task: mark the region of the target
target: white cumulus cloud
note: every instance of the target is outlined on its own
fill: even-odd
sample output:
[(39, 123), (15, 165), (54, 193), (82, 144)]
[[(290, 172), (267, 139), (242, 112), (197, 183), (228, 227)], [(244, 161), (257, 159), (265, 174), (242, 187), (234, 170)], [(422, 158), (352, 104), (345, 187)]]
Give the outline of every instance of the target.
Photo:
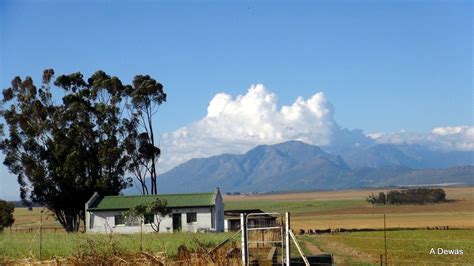
[(339, 131), (339, 127), (333, 117), (334, 109), (321, 91), (306, 99), (299, 97), (289, 106), (278, 107), (277, 96), (260, 84), (250, 86), (246, 94), (235, 97), (225, 93), (218, 93), (209, 103), (206, 116), (193, 124), (180, 128), (173, 132), (163, 134), (161, 143), (163, 152), (161, 164), (167, 169), (192, 158), (201, 157), (206, 157), (223, 153), (242, 153), (260, 144), (271, 144), (291, 140), (298, 140), (317, 145), (329, 145), (334, 131)]

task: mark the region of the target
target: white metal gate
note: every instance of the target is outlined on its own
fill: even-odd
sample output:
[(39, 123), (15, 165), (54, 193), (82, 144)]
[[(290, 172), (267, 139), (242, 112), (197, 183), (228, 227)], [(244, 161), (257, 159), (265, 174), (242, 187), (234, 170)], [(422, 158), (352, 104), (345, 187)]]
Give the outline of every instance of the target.
[(261, 262), (265, 262), (266, 264), (279, 265), (283, 265), (284, 255), (284, 235), (283, 231), (284, 229), (283, 220), (280, 213), (253, 213), (246, 215), (245, 219), (246, 261), (249, 265), (257, 265)]
[(284, 219), (280, 213), (250, 213), (246, 215), (241, 214), (242, 254), (242, 262), (244, 266), (264, 264), (267, 265), (290, 265), (290, 242), (293, 241), (305, 264), (309, 266), (309, 263), (300, 247), (296, 238), (290, 228), (290, 214), (287, 212)]

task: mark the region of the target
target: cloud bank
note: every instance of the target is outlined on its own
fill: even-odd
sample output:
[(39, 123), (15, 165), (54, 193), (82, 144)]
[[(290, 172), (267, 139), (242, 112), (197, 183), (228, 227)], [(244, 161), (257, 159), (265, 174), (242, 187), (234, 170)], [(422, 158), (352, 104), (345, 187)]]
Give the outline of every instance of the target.
[(377, 133), (369, 134), (368, 136), (378, 143), (407, 144), (418, 144), (430, 147), (431, 149), (438, 150), (451, 150), (474, 151), (474, 128), (467, 126), (458, 126), (454, 127), (440, 127), (434, 128), (430, 133), (412, 133), (404, 131), (389, 133)]
[(474, 129), (470, 127), (440, 127), (427, 134), (416, 134), (404, 132), (388, 133), (379, 133), (364, 135), (362, 130), (350, 130), (341, 128), (334, 119), (334, 108), (323, 92), (319, 92), (308, 98), (298, 97), (291, 105), (278, 107), (277, 96), (260, 84), (250, 86), (246, 94), (235, 97), (225, 93), (216, 94), (209, 103), (206, 116), (190, 125), (180, 128), (175, 131), (162, 134), (161, 144), (162, 156), (160, 164), (161, 173), (192, 158), (207, 157), (224, 153), (243, 153), (259, 144), (272, 144), (292, 140), (299, 140), (307, 143), (326, 147), (333, 150), (376, 143), (405, 143), (409, 144), (418, 143), (442, 149), (474, 150)]

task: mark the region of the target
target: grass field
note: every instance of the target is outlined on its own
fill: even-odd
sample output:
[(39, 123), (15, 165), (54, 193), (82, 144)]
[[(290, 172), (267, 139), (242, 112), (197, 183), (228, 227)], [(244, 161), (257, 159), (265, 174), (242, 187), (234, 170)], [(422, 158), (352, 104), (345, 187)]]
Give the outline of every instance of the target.
[[(474, 230), (402, 230), (400, 231), (387, 231), (387, 256), (389, 264), (394, 265), (443, 265), (469, 263), (474, 263)], [(326, 235), (308, 236), (300, 236), (299, 238), (303, 243), (309, 242), (315, 245), (324, 252), (333, 253), (340, 263), (355, 262), (374, 264), (378, 264), (380, 260), (380, 255), (384, 253), (384, 232), (354, 232), (352, 233), (342, 233)], [(438, 248), (463, 250), (463, 255), (444, 255), (430, 254), (432, 247), (437, 251)]]

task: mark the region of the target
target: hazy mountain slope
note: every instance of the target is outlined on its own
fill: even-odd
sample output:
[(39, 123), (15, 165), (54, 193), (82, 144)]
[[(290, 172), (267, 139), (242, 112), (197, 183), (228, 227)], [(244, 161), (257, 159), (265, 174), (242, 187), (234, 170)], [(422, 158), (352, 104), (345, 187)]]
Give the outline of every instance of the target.
[(232, 155), (228, 154), (201, 159), (193, 159), (178, 166), (165, 173), (160, 175), (161, 191), (205, 191), (217, 186), (226, 191), (242, 190), (257, 191), (266, 191), (276, 189), (283, 190), (294, 182), (298, 181), (303, 178), (314, 181), (318, 178), (337, 176), (345, 172), (350, 172), (350, 169), (340, 157), (328, 154), (318, 147), (295, 141), (272, 145), (260, 145), (243, 155)]

